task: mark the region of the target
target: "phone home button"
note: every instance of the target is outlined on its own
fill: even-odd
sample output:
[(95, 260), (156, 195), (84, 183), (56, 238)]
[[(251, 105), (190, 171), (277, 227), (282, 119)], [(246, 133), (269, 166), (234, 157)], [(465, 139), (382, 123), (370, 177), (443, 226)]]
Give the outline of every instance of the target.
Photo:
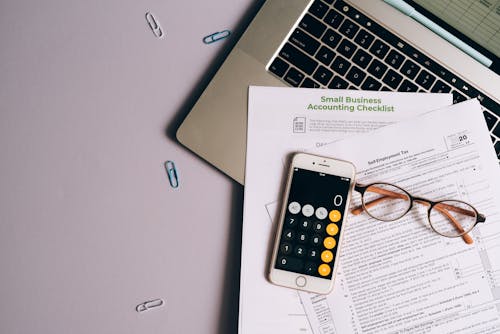
[(303, 276), (298, 276), (296, 279), (296, 285), (299, 287), (304, 287), (306, 284), (306, 278)]

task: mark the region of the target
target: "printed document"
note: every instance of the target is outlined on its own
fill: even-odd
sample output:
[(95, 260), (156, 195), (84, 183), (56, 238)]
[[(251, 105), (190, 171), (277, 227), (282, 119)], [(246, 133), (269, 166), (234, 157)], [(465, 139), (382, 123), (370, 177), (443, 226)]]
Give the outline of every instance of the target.
[[(300, 293), (313, 332), (317, 334), (336, 333), (437, 333), (466, 333), (483, 334), (500, 332), (500, 169), (478, 100), (470, 100), (365, 134), (348, 138), (314, 150), (315, 153), (351, 161), (357, 166), (357, 183), (385, 182), (398, 185), (413, 195), (431, 200), (456, 199), (471, 203), (478, 211), (486, 216), (486, 222), (479, 224), (470, 234), (474, 244), (467, 244), (460, 238), (446, 238), (432, 231), (428, 223), (426, 206), (416, 203), (408, 214), (397, 221), (383, 222), (371, 218), (365, 213), (355, 216), (349, 214), (340, 251), (338, 273), (333, 292), (328, 295)], [(360, 195), (354, 191), (351, 208), (360, 204)]]
[(363, 133), (399, 121), (451, 104), (453, 98), (448, 94), (379, 92), (293, 88), (249, 87), (247, 155), (245, 182), (244, 214), (241, 269), (239, 334), (270, 333), (310, 333), (311, 330), (297, 291), (273, 285), (266, 279), (268, 263), (274, 235), (273, 222), (284, 178), (284, 171), (289, 153), (318, 147), (353, 134)]

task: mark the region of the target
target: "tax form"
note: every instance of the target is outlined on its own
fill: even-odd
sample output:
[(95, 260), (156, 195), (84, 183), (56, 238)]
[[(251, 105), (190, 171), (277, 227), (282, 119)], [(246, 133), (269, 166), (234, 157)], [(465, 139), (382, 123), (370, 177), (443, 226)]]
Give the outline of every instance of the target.
[(366, 132), (452, 103), (451, 94), (441, 94), (380, 92), (336, 90), (324, 90), (300, 88), (249, 87), (247, 154), (245, 181), (239, 320), (239, 334), (272, 333), (310, 333), (311, 330), (297, 291), (273, 285), (266, 278), (274, 231), (273, 226), (274, 213), (278, 203), (288, 153), (321, 146), (349, 135)]
[[(427, 220), (427, 207), (416, 204), (405, 217), (393, 222), (380, 222), (363, 213), (357, 216), (349, 215), (345, 227), (337, 279), (333, 292), (328, 295), (300, 294), (313, 331), (317, 334), (338, 333), (466, 333), (483, 334), (500, 332), (500, 171), (495, 152), (491, 148), (490, 138), (478, 100), (470, 100), (362, 135), (345, 139), (315, 150), (317, 153), (351, 161), (357, 166), (357, 183), (386, 182), (398, 185), (413, 195), (433, 200), (446, 199), (458, 199), (472, 204), (478, 211), (486, 216), (486, 222), (479, 225), (470, 233), (475, 243), (468, 245), (460, 238), (446, 238), (432, 231)], [(351, 208), (360, 204), (360, 195), (354, 192)]]

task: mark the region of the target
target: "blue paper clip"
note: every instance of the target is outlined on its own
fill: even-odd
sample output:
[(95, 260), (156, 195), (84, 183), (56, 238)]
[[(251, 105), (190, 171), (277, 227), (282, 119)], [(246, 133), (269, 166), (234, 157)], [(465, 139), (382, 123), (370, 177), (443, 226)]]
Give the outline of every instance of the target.
[(177, 188), (179, 185), (179, 181), (177, 171), (175, 165), (173, 161), (168, 160), (168, 161), (165, 162), (165, 166), (167, 173), (170, 185), (172, 186), (170, 187)]
[(203, 42), (206, 44), (211, 44), (217, 41), (227, 38), (231, 33), (229, 30), (222, 30), (224, 31), (214, 33), (203, 38)]

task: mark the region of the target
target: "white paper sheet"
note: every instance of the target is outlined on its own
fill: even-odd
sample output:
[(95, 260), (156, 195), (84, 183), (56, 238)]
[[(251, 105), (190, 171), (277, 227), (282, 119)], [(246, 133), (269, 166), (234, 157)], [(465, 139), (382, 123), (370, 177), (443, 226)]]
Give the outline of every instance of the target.
[[(249, 87), (249, 97), (247, 155), (245, 182), (244, 217), (242, 244), (239, 332), (243, 334), (268, 333), (310, 333), (310, 327), (296, 291), (270, 284), (266, 279), (267, 266), (273, 235), (273, 226), (272, 222), (283, 179), (283, 172), (287, 154), (312, 147), (318, 147), (351, 134), (361, 133), (453, 103), (450, 94), (439, 94), (349, 91), (339, 90), (323, 90), (291, 88)], [(362, 102), (351, 102), (359, 98)], [(314, 110), (326, 107), (326, 110)]]
[[(363, 135), (344, 139), (314, 151), (321, 154), (351, 161), (357, 166), (357, 182), (364, 184), (381, 181), (400, 185), (413, 195), (433, 200), (452, 198), (472, 203), (479, 212), (486, 215), (486, 221), (470, 233), (475, 242), (469, 246), (460, 238), (447, 238), (432, 232), (427, 219), (427, 207), (416, 203), (408, 215), (395, 222), (380, 222), (362, 214), (357, 216), (349, 215), (345, 229), (336, 284), (331, 294), (323, 296), (300, 292), (314, 334), (337, 333), (468, 333), (483, 334), (500, 332), (500, 171), (478, 100), (471, 100)], [(351, 206), (360, 204), (360, 196), (356, 192)]]

